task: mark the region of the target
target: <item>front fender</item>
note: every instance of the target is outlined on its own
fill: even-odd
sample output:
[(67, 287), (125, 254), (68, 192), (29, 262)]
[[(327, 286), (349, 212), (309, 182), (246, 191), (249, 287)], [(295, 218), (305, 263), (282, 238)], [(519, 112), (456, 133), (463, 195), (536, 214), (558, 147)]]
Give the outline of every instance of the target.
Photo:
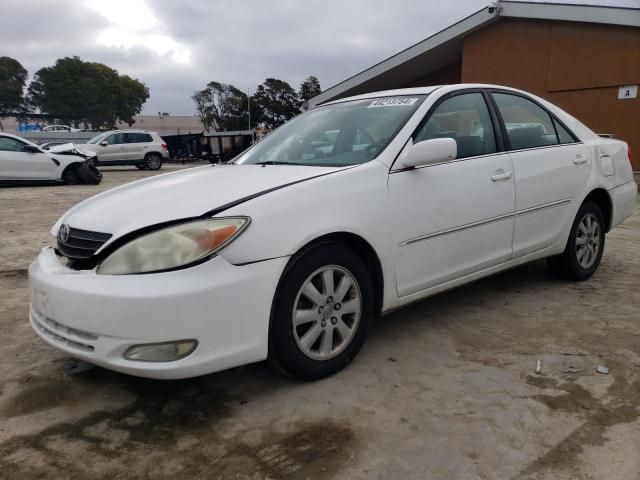
[(392, 238), (388, 232), (390, 215), (387, 188), (388, 168), (380, 162), (373, 161), (358, 167), (286, 187), (244, 203), (223, 212), (219, 216), (245, 215), (252, 218), (251, 225), (233, 242), (219, 253), (229, 262), (237, 265), (293, 255), (306, 245), (318, 238), (333, 233), (350, 233), (360, 237), (370, 244), (380, 260), (385, 285), (395, 285)]

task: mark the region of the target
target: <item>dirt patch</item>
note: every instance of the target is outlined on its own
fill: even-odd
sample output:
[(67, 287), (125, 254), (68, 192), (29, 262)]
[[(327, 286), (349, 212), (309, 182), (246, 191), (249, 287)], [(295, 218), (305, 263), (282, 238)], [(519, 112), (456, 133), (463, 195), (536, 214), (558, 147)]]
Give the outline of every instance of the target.
[(0, 278), (7, 279), (26, 279), (28, 275), (28, 269), (24, 268), (19, 268), (15, 269), (4, 270), (0, 271)]
[[(234, 478), (242, 472), (249, 478), (331, 478), (349, 460), (355, 458), (354, 449), (355, 434), (349, 427), (328, 420), (314, 423), (305, 423), (298, 425), (293, 433), (270, 439), (256, 447), (245, 444), (236, 445), (228, 452), (220, 456), (219, 460), (206, 473), (216, 474), (216, 478)], [(241, 470), (236, 467), (242, 465)]]
[(0, 471), (3, 479), (46, 478), (65, 478), (71, 480), (125, 478), (174, 478), (177, 472), (183, 478), (331, 478), (354, 453), (355, 433), (345, 424), (328, 419), (309, 423), (297, 423), (284, 434), (269, 427), (258, 432), (259, 442), (250, 442), (221, 437), (220, 423), (233, 416), (233, 408), (247, 404), (245, 399), (233, 397), (202, 379), (167, 382), (132, 378), (98, 369), (68, 381), (34, 378), (3, 406), (3, 416), (9, 417), (34, 413), (79, 401), (84, 390), (106, 384), (128, 391), (136, 398), (131, 404), (114, 410), (94, 412), (74, 422), (62, 422), (34, 434), (16, 437), (0, 446)]
[(640, 382), (634, 381), (615, 380), (609, 389), (608, 394), (611, 399), (605, 403), (600, 402), (587, 390), (573, 381), (561, 383), (555, 379), (543, 377), (528, 376), (525, 381), (530, 385), (540, 388), (548, 389), (552, 388), (565, 393), (558, 395), (537, 394), (530, 397), (542, 403), (552, 410), (564, 413), (578, 414), (584, 419), (584, 423), (543, 455), (530, 464), (521, 474), (525, 476), (545, 471), (554, 470), (570, 469), (576, 465), (578, 455), (584, 452), (585, 447), (602, 445), (609, 439), (605, 436), (607, 429), (617, 424), (635, 422), (640, 416), (636, 400), (640, 392)]
[(561, 384), (555, 379), (529, 375), (526, 379), (527, 384), (546, 389), (553, 388), (566, 393), (559, 395), (546, 395), (538, 394), (530, 397), (542, 403), (552, 410), (557, 410), (569, 413), (584, 413), (584, 410), (590, 410), (598, 407), (599, 403), (588, 390), (573, 381), (569, 381)]

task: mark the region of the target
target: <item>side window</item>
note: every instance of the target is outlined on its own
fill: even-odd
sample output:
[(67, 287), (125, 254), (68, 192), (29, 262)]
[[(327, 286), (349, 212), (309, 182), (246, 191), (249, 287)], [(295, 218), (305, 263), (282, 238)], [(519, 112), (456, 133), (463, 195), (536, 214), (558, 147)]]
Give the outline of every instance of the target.
[(455, 96), (444, 100), (433, 112), (414, 138), (415, 143), (434, 138), (452, 138), (456, 141), (458, 153), (457, 158), (471, 157), (496, 152), (496, 142), (491, 117), (482, 93), (469, 93)]
[(122, 144), (125, 143), (125, 134), (123, 133), (118, 133), (112, 135), (105, 139), (106, 142), (110, 145)]
[(493, 96), (504, 121), (512, 150), (534, 148), (559, 144), (551, 116), (542, 108), (534, 102), (523, 97), (509, 94), (494, 93)]
[(572, 134), (566, 129), (554, 118), (553, 121), (556, 131), (558, 135), (559, 143), (561, 144), (574, 143), (576, 140)]
[(147, 134), (139, 133), (126, 133), (127, 139), (126, 143), (144, 143), (151, 142), (152, 140), (151, 136)]
[(18, 152), (22, 152), (24, 148), (24, 144), (21, 142), (12, 138), (4, 137), (0, 137), (0, 151)]

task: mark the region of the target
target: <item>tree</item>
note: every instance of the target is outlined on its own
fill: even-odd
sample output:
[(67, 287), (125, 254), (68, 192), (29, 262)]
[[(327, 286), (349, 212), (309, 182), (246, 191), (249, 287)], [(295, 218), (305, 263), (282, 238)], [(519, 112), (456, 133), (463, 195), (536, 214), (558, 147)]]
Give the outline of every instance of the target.
[(103, 64), (83, 61), (78, 57), (66, 57), (56, 61), (54, 66), (40, 69), (35, 75), (28, 89), (28, 101), (30, 105), (51, 116), (70, 120), (77, 124), (81, 121), (86, 128), (114, 128), (118, 120), (132, 125), (134, 121), (133, 117), (141, 111), (144, 104), (149, 97), (149, 90), (144, 84), (125, 75), (121, 75), (115, 70)]
[(194, 93), (191, 98), (196, 105), (196, 112), (205, 130), (209, 132), (211, 128), (215, 129), (212, 103), (213, 103), (211, 92), (207, 87), (205, 89)]
[(233, 85), (221, 83), (216, 81), (212, 81), (207, 84), (205, 89), (194, 94), (192, 98), (196, 104), (196, 110), (207, 132), (211, 127), (223, 131), (234, 130), (241, 130), (247, 128), (248, 119), (247, 116), (247, 95)]
[[(17, 113), (22, 110), (24, 98), (23, 94), (28, 74), (27, 70), (15, 59), (8, 57), (0, 57), (0, 120), (3, 115)], [(0, 121), (0, 130), (3, 130), (2, 124)]]
[(299, 96), (301, 101), (306, 102), (312, 98), (320, 94), (322, 92), (319, 80), (314, 76), (310, 76), (300, 85)]
[(263, 84), (258, 86), (253, 99), (259, 111), (259, 115), (258, 122), (266, 128), (271, 129), (276, 128), (300, 113), (300, 102), (297, 94), (293, 88), (286, 82), (275, 78), (267, 78)]

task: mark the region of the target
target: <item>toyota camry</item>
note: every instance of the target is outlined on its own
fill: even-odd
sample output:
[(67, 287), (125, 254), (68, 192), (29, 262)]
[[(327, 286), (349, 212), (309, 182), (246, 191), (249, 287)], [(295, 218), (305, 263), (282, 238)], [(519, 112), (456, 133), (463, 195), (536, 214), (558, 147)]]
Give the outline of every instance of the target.
[(341, 370), (358, 354), (373, 318), (442, 291), (544, 257), (553, 273), (571, 281), (583, 281), (594, 275), (602, 257), (607, 232), (633, 213), (637, 195), (626, 142), (598, 136), (575, 118), (542, 98), (506, 87), (467, 84), (376, 92), (328, 103), (300, 114), (227, 164), (188, 169), (130, 183), (92, 197), (67, 211), (52, 228), (56, 244), (44, 248), (30, 267), (30, 323), (42, 339), (67, 354), (110, 369), (138, 376), (169, 379), (197, 376), (269, 358), (290, 376), (314, 380)]

